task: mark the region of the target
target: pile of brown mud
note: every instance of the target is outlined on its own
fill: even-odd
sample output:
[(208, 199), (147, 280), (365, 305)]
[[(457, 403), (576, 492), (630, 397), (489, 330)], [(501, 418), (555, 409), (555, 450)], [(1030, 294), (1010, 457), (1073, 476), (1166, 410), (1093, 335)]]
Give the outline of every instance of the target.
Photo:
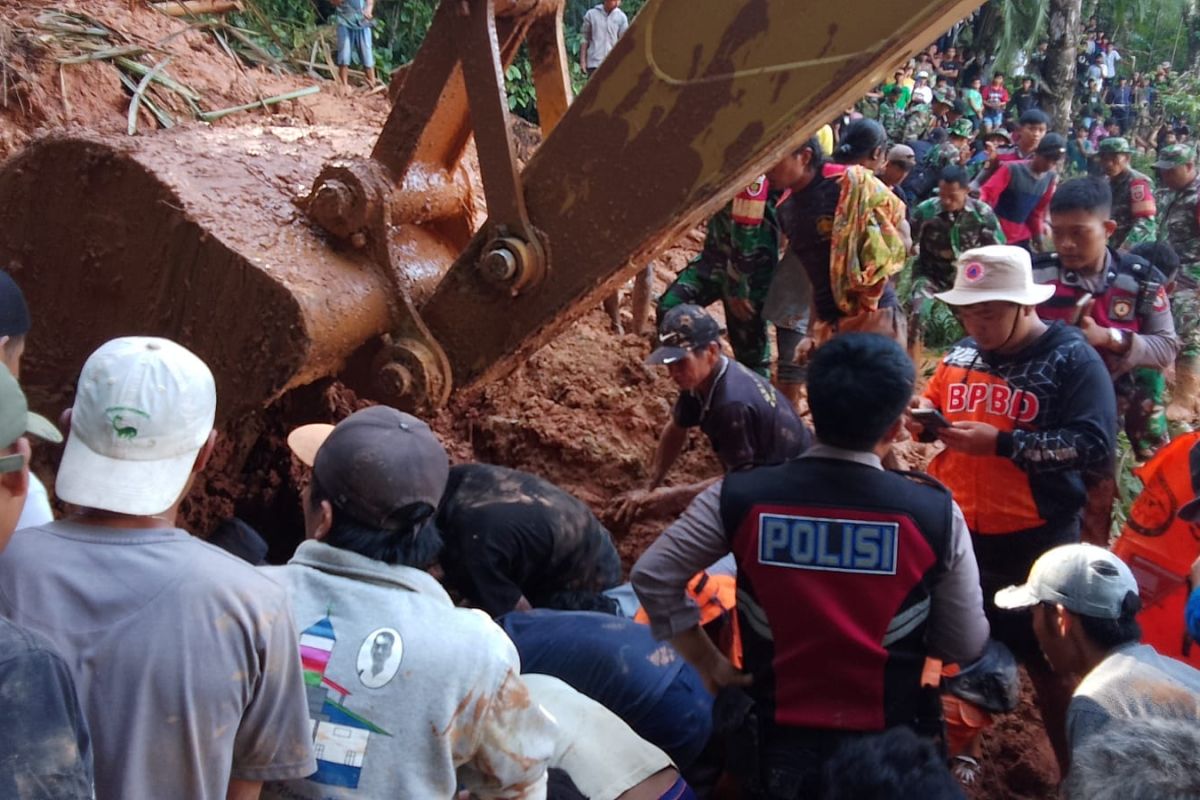
[[(555, 482), (585, 501), (607, 522), (616, 496), (644, 485), (658, 434), (668, 419), (675, 389), (663, 371), (643, 366), (649, 338), (612, 333), (607, 317), (597, 309), (588, 313), (504, 380), (459, 396), (431, 422), (456, 461), (479, 460), (531, 471)], [(312, 77), (254, 69), (233, 59), (206, 34), (127, 0), (35, 0), (11, 6), (0, 26), (0, 107), (0, 158), (13, 154), (38, 132), (74, 124), (111, 134), (125, 130), (130, 97), (112, 66), (99, 62), (63, 65), (31, 34), (37, 13), (50, 8), (89, 13), (136, 42), (160, 46), (172, 55), (171, 75), (201, 93), (210, 108), (233, 106), (314, 84)], [(238, 515), (268, 536), (272, 562), (286, 559), (304, 534), (299, 495), (307, 475), (286, 449), (285, 436), (295, 426), (316, 421), (337, 421), (364, 404), (342, 385), (326, 379), (290, 392), (261, 413), (243, 419), (225, 429), (213, 465), (199, 480), (182, 508), (187, 528), (205, 537), (226, 517)], [(971, 791), (972, 798), (1054, 798), (1055, 771), (1040, 721), (1025, 692), (1020, 710), (1002, 719), (987, 745), (981, 783)], [(388, 110), (385, 94), (340, 96), (324, 81), (321, 93), (262, 111), (231, 116), (216, 124), (380, 128)], [(672, 485), (715, 476), (719, 467), (698, 433), (668, 478)], [(667, 524), (668, 519), (643, 519), (627, 531), (613, 531), (626, 569)], [(655, 290), (660, 292), (694, 252), (699, 242), (695, 233), (658, 257)], [(39, 472), (50, 480), (59, 449), (39, 446)], [(901, 452), (904, 465), (920, 466), (929, 454), (911, 445)], [(525, 153), (534, 142), (522, 140)]]
[[(118, 71), (109, 61), (99, 60), (67, 64), (59, 63), (53, 40), (38, 26), (39, 15), (49, 11), (86, 14), (134, 45), (146, 46), (156, 61), (170, 57), (165, 74), (198, 93), (202, 110), (217, 111), (316, 85), (321, 87), (321, 92), (272, 107), (270, 111), (258, 110), (231, 115), (211, 124), (222, 126), (246, 124), (269, 117), (278, 125), (366, 124), (379, 129), (389, 110), (386, 93), (356, 93), (352, 100), (338, 94), (333, 83), (305, 75), (253, 67), (226, 50), (204, 28), (148, 8), (142, 0), (29, 0), (19, 3), (6, 3), (0, 26), (0, 159), (9, 156), (41, 131), (77, 124), (102, 132), (125, 132), (131, 93), (121, 83)], [(149, 131), (153, 124), (141, 124), (138, 131)]]

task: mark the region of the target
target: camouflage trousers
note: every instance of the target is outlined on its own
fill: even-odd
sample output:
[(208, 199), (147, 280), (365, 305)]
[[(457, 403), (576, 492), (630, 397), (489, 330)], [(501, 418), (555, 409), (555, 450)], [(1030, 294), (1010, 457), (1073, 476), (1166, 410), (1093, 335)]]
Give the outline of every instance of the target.
[(749, 300), (754, 312), (749, 319), (740, 319), (733, 313), (728, 301), (732, 294), (731, 280), (726, 270), (714, 268), (702, 261), (690, 264), (682, 270), (660, 298), (657, 308), (657, 321), (660, 325), (662, 317), (671, 308), (688, 303), (706, 307), (719, 300), (723, 303), (728, 334), (735, 358), (746, 367), (770, 380), (771, 353), (768, 335), (768, 325), (763, 315), (763, 307), (773, 271), (763, 269), (749, 276)]
[(1129, 373), (1121, 376), (1115, 383), (1118, 413), (1137, 460), (1144, 461), (1148, 459), (1169, 440), (1165, 407), (1166, 383), (1162, 371), (1146, 368), (1138, 368)]
[(1200, 289), (1179, 284), (1171, 295), (1170, 302), (1177, 335), (1181, 343), (1178, 359), (1200, 358)]
[(915, 274), (915, 264), (911, 262), (898, 280), (897, 289), (902, 305), (907, 309), (908, 325), (908, 341), (910, 352), (916, 352), (928, 341), (933, 347), (944, 347), (965, 335), (949, 307), (934, 298), (934, 294), (947, 290), (952, 287), (929, 276)]

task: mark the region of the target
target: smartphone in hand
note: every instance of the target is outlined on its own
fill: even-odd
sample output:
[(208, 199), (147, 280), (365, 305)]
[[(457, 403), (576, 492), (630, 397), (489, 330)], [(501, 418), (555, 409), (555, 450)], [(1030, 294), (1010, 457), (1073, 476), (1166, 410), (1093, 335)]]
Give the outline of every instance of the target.
[(931, 443), (937, 440), (937, 433), (940, 429), (951, 427), (950, 422), (937, 409), (925, 408), (916, 408), (911, 411), (913, 419), (922, 425), (923, 433), (918, 437), (918, 441), (925, 443)]

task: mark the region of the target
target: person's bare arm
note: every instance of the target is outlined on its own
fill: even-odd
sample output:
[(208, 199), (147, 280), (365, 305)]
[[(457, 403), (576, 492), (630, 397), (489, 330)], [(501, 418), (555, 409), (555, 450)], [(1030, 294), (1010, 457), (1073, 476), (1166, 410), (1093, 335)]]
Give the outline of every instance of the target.
[(667, 425), (660, 436), (656, 451), (652, 468), (651, 479), (647, 489), (652, 490), (661, 485), (667, 474), (678, 458), (687, 440), (687, 429), (679, 425), (672, 420)]
[(263, 783), (260, 781), (255, 781), (235, 779), (230, 779), (227, 795), (227, 800), (259, 800)]
[[(687, 429), (670, 420), (660, 436), (652, 464), (651, 477), (646, 489), (629, 491), (616, 498), (616, 508), (612, 518), (619, 527), (627, 527), (646, 510), (648, 504), (656, 504), (660, 499), (671, 503), (656, 491), (679, 456), (687, 440)], [(682, 504), (684, 506), (697, 494), (699, 490), (686, 497)]]
[(374, 0), (368, 0), (365, 7), (364, 12), (364, 16), (368, 19), (373, 19)]
[(738, 670), (703, 631), (699, 626), (693, 626), (673, 636), (670, 641), (673, 647), (697, 670), (709, 691), (715, 695), (719, 690), (728, 686), (750, 686), (753, 681), (751, 676)]

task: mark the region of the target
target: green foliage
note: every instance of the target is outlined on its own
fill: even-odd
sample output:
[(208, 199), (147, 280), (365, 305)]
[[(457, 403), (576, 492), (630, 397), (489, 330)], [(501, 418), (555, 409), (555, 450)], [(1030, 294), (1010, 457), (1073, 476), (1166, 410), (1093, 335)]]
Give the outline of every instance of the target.
[(1130, 508), (1143, 489), (1141, 481), (1133, 474), (1133, 470), (1138, 466), (1128, 439), (1124, 432), (1120, 432), (1117, 441), (1117, 489), (1113, 507), (1112, 521), (1110, 531), (1110, 539), (1117, 537), (1128, 519)]
[[(586, 83), (586, 77), (579, 62), (582, 39), (581, 29), (584, 16), (589, 9), (598, 4), (599, 0), (567, 0), (564, 10), (564, 40), (573, 93), (578, 94)], [(532, 70), (526, 50), (523, 46), (513, 64), (505, 71), (510, 110), (532, 123), (537, 123), (536, 96), (532, 81)], [(623, 0), (621, 7), (632, 23), (635, 16), (645, 4), (646, 0)]]
[(1163, 107), (1164, 111), (1169, 118), (1173, 116), (1191, 120), (1200, 119), (1200, 76), (1192, 72), (1186, 72), (1181, 74), (1173, 76), (1170, 81), (1159, 89), (1159, 100)]

